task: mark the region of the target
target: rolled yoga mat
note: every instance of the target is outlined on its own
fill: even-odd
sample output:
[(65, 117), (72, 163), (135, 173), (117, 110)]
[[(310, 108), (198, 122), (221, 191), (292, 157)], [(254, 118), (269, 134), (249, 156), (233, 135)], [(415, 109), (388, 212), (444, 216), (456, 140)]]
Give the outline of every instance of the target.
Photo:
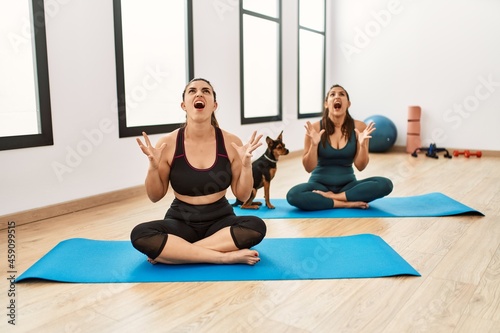
[(421, 128), (420, 124), (421, 116), (421, 110), (420, 106), (408, 106), (408, 117), (407, 140), (407, 144), (406, 149), (407, 153), (413, 153), (417, 149), (421, 147)]
[[(316, 211), (308, 211), (300, 210), (292, 206), (284, 199), (271, 199), (271, 203), (275, 206), (275, 209), (269, 209), (263, 204), (258, 210), (242, 209), (239, 207), (234, 207), (235, 214), (243, 216), (254, 215), (264, 219), (305, 218), (364, 218), (387, 217), (432, 217), (462, 215), (475, 215), (484, 216), (484, 214), (457, 201), (439, 192), (435, 192), (427, 194), (405, 197), (385, 197), (369, 203), (369, 208), (365, 209), (353, 208), (341, 208)], [(260, 201), (264, 202), (263, 198)]]
[(379, 236), (368, 234), (350, 236), (311, 238), (267, 238), (253, 248), (259, 252), (261, 261), (253, 266), (242, 264), (225, 265), (203, 264), (169, 265), (148, 263), (145, 256), (133, 248), (130, 241), (110, 241), (75, 238), (63, 241), (56, 246), (27, 270), (17, 279), (16, 283), (37, 279), (60, 282), (81, 283), (184, 282), (278, 280), (365, 278), (385, 277), (402, 275), (419, 276), (421, 275)]

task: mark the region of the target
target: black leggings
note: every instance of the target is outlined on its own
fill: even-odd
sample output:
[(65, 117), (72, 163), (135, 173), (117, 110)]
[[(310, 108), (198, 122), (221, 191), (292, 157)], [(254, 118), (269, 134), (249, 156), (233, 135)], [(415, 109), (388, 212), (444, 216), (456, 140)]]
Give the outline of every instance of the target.
[(254, 216), (236, 216), (231, 206), (225, 197), (214, 203), (205, 205), (190, 205), (175, 198), (172, 203), (163, 220), (158, 220), (139, 224), (131, 231), (131, 240), (134, 247), (139, 251), (147, 255), (149, 258), (154, 259), (158, 257), (162, 251), (167, 241), (168, 233), (182, 238), (191, 243), (195, 242), (210, 236), (222, 229), (226, 227), (230, 227), (230, 232), (236, 247), (240, 249), (249, 248), (256, 245), (261, 242), (266, 233), (266, 226), (263, 220)]

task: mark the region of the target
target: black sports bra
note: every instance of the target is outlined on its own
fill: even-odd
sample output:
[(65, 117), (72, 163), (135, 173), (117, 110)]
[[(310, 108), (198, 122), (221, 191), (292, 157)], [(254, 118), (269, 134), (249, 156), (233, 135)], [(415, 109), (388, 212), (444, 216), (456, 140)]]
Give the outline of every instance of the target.
[(176, 150), (172, 162), (170, 172), (170, 182), (173, 189), (180, 194), (190, 196), (201, 196), (216, 193), (225, 190), (230, 186), (232, 178), (231, 165), (225, 148), (223, 135), (220, 128), (215, 127), (216, 139), (216, 158), (214, 164), (210, 167), (206, 169), (198, 169), (189, 164), (185, 153), (184, 142), (184, 135), (185, 127), (179, 129), (176, 141)]

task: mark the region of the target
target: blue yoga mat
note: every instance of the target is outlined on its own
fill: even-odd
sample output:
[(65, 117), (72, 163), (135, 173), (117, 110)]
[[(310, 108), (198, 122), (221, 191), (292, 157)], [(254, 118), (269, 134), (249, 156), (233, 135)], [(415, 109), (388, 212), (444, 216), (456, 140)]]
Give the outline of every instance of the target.
[(386, 217), (432, 217), (462, 215), (475, 215), (484, 216), (484, 214), (465, 205), (441, 193), (436, 192), (422, 195), (405, 197), (386, 197), (370, 202), (368, 209), (350, 208), (344, 208), (316, 211), (306, 211), (300, 210), (288, 204), (285, 199), (272, 199), (271, 202), (275, 207), (275, 209), (268, 209), (265, 205), (263, 199), (257, 199), (254, 201), (260, 201), (264, 203), (258, 210), (246, 209), (241, 209), (239, 206), (234, 208), (235, 214), (242, 216), (254, 215), (264, 219), (305, 218), (363, 218)]
[(404, 275), (421, 276), (418, 272), (401, 257), (379, 236), (367, 234), (349, 236), (312, 238), (267, 238), (254, 248), (260, 253), (261, 261), (254, 266), (242, 264), (226, 265), (204, 264), (168, 265), (148, 263), (145, 256), (134, 249), (129, 241), (107, 241), (76, 238), (62, 241), (20, 276), (17, 282), (33, 279), (39, 279), (62, 282), (81, 283), (184, 282), (225, 281), (282, 280), (360, 278), (371, 278)]

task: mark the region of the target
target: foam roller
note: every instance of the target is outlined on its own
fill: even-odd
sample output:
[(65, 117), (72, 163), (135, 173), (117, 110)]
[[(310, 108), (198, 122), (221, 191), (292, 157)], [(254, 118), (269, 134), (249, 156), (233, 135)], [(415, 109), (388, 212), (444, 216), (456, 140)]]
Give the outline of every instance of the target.
[(409, 153), (413, 153), (417, 149), (421, 147), (421, 135), (420, 137), (421, 130), (420, 126), (421, 110), (420, 106), (408, 106), (408, 117), (407, 138), (407, 142), (406, 151)]

